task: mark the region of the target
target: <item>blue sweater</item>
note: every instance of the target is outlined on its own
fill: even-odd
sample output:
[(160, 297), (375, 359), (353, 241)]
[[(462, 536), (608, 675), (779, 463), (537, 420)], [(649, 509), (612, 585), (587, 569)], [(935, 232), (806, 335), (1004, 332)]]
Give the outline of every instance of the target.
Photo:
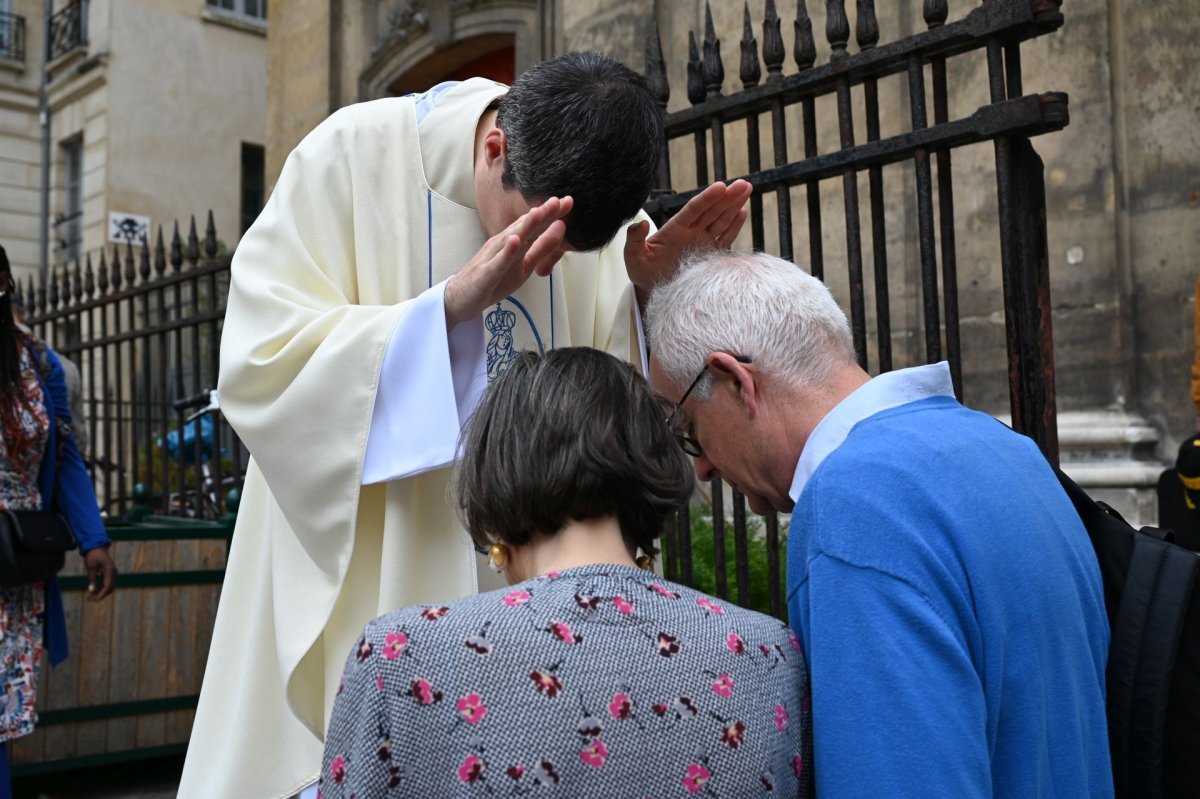
[(882, 411), (855, 424), (844, 442), (819, 465), (797, 499), (788, 546), (788, 598), (792, 624), (801, 637), (811, 672), (816, 794), (825, 797), (1110, 797), (1113, 793), (1104, 708), (1104, 675), (1109, 638), (1099, 571), (1085, 530), (1041, 453), (1030, 440), (948, 398), (936, 396)]

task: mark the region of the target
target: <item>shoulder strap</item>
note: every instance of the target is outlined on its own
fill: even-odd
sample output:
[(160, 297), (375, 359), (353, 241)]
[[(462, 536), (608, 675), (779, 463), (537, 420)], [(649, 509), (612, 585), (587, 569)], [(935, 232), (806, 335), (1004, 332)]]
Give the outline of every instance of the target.
[(1144, 532), (1135, 532), (1132, 558), (1114, 623), (1107, 672), (1107, 705), (1115, 785), (1118, 795), (1161, 796), (1164, 736), (1171, 679), (1189, 601), (1196, 579), (1197, 555)]

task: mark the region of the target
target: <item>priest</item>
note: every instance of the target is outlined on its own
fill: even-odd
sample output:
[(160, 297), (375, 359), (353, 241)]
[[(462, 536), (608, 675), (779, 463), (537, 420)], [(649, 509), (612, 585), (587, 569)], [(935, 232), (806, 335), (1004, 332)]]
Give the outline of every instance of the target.
[(266, 208), (237, 247), (222, 341), (219, 394), (225, 414), (251, 452), (202, 692), (179, 793), (180, 797), (282, 797), (315, 794), (323, 737), (346, 656), (365, 622), (391, 609), (415, 603), (439, 604), (479, 589), (479, 560), (446, 499), (460, 428), (483, 390), (519, 350), (592, 345), (644, 366), (640, 303), (654, 284), (671, 275), (685, 249), (730, 246), (745, 220), (751, 187), (744, 181), (708, 186), (658, 232), (642, 212), (664, 144), (661, 114), (639, 75), (605, 55), (572, 53), (541, 63), (507, 87), (484, 79), (442, 84), (421, 95), (367, 102), (340, 109), (311, 132), (289, 156)]

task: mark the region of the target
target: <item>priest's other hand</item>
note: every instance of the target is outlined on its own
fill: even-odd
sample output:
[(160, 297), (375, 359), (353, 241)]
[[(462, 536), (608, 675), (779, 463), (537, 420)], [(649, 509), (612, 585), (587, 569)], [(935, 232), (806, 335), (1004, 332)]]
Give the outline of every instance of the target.
[(574, 205), (571, 197), (549, 199), (524, 214), (502, 231), (488, 240), (472, 258), (445, 286), (444, 303), (448, 327), (479, 316), (486, 308), (516, 291), (533, 274), (547, 276), (570, 246), (565, 241), (566, 226), (563, 220)]
[(748, 215), (746, 204), (754, 189), (748, 181), (738, 179), (728, 184), (721, 182), (714, 183), (695, 196), (654, 235), (648, 236), (650, 225), (644, 220), (628, 228), (624, 256), (630, 280), (638, 289), (639, 297), (643, 299), (654, 286), (673, 277), (684, 252), (695, 249), (724, 249), (730, 246), (740, 231)]

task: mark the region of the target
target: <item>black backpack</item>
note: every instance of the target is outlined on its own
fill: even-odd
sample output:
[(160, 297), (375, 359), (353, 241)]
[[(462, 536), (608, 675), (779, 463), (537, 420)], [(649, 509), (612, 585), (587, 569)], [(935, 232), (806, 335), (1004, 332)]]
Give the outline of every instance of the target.
[(1195, 586), (1200, 572), (1200, 556), (1173, 543), (1171, 532), (1149, 527), (1136, 530), (1109, 506), (1095, 501), (1060, 471), (1057, 475), (1086, 527), (1099, 562), (1112, 641), (1106, 671), (1106, 706), (1116, 799), (1194, 799), (1200, 795), (1200, 587)]

